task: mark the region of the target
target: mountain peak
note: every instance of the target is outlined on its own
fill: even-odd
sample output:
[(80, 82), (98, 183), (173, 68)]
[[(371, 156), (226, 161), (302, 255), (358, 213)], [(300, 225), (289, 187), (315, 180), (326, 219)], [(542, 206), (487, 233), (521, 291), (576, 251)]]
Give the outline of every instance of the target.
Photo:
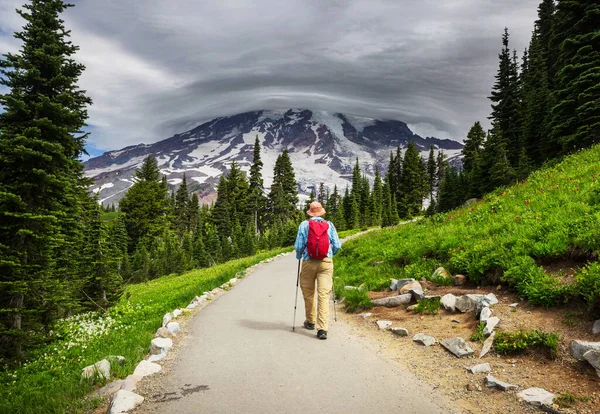
[(243, 170), (248, 171), (252, 161), (253, 146), (257, 135), (262, 146), (263, 175), (267, 189), (271, 185), (274, 162), (283, 149), (289, 150), (301, 192), (307, 193), (322, 182), (332, 189), (334, 185), (345, 187), (348, 183), (357, 156), (364, 172), (370, 177), (374, 171), (374, 166), (378, 164), (382, 172), (386, 170), (390, 152), (399, 146), (405, 148), (411, 140), (425, 156), (431, 145), (447, 153), (451, 161), (457, 161), (463, 145), (455, 141), (430, 137), (423, 138), (413, 133), (405, 122), (394, 120), (384, 120), (324, 111), (294, 108), (290, 109), (253, 111), (214, 119), (187, 131), (153, 144), (141, 144), (107, 152), (84, 163), (86, 175), (95, 179), (92, 191), (98, 194), (101, 202), (105, 204), (117, 203), (134, 181), (135, 171), (147, 156), (152, 155), (157, 159), (160, 168), (173, 190), (180, 184), (185, 173), (191, 191), (198, 192), (200, 196), (209, 196), (214, 193), (219, 177), (226, 172), (231, 161), (236, 160)]

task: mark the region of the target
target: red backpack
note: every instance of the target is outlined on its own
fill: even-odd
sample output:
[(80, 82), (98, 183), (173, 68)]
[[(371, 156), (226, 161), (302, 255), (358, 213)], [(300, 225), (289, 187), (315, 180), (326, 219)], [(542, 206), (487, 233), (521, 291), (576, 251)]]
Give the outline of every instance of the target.
[(308, 220), (309, 225), (307, 247), (307, 251), (310, 257), (314, 259), (323, 259), (327, 257), (330, 244), (328, 233), (329, 225), (327, 221), (318, 221)]

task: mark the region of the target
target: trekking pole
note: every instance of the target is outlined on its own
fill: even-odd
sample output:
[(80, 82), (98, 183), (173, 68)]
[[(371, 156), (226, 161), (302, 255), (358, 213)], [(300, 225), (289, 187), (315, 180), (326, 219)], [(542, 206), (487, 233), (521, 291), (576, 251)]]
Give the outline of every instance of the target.
[(295, 321), (296, 317), (297, 301), (298, 295), (299, 279), (300, 273), (301, 259), (299, 259), (298, 262), (297, 282), (296, 288), (295, 303), (294, 312), (293, 327), (293, 331), (295, 331)]

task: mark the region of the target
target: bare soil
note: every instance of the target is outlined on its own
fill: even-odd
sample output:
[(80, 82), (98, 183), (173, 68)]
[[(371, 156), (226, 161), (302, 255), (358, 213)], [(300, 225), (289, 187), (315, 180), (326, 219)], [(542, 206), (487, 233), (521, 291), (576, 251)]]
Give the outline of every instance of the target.
[[(492, 306), (493, 316), (499, 317), (501, 321), (496, 330), (512, 331), (536, 329), (560, 333), (561, 339), (557, 358), (551, 361), (539, 349), (506, 356), (496, 354), (493, 349), (480, 360), (479, 355), (483, 343), (469, 340), (479, 324), (474, 314), (450, 313), (440, 309), (439, 315), (424, 315), (407, 312), (404, 307), (392, 308), (377, 307), (370, 310), (372, 316), (364, 318), (358, 314), (337, 313), (346, 321), (352, 324), (358, 335), (368, 337), (377, 343), (382, 351), (408, 368), (422, 379), (440, 389), (466, 413), (510, 413), (533, 412), (537, 410), (519, 400), (515, 392), (505, 392), (485, 387), (485, 374), (469, 374), (465, 368), (488, 361), (492, 368), (492, 373), (496, 378), (519, 386), (520, 391), (531, 387), (540, 387), (556, 394), (569, 393), (582, 399), (569, 408), (560, 407), (561, 412), (578, 413), (600, 413), (600, 379), (593, 368), (586, 362), (578, 362), (570, 356), (568, 347), (572, 340), (600, 341), (600, 337), (591, 335), (592, 321), (584, 318), (584, 310), (572, 305), (548, 309), (532, 306), (518, 300), (515, 294), (498, 288), (476, 289), (438, 286), (422, 283), (430, 295), (441, 295), (452, 293), (458, 296), (468, 293), (485, 294), (491, 292), (498, 296), (499, 303)], [(458, 359), (438, 344), (428, 347), (416, 344), (411, 338), (419, 332), (435, 337), (438, 341), (459, 336), (466, 340), (476, 353), (474, 357)], [(409, 337), (398, 337), (388, 331), (380, 330), (375, 322), (382, 319), (393, 321), (392, 327), (408, 328)], [(389, 292), (369, 292), (372, 299), (398, 294)], [(519, 302), (517, 308), (508, 305)]]

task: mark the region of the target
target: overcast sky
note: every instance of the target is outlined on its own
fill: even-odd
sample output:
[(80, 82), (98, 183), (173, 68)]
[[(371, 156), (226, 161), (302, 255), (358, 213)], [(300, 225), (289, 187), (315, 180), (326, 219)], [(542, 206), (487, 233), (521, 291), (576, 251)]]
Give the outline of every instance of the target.
[[(142, 142), (151, 143), (181, 132), (212, 118), (257, 109), (308, 108), (405, 121), (419, 134), (461, 140), (476, 119), (486, 123), (491, 107), (487, 99), (497, 67), (503, 29), (507, 25), (511, 34), (511, 48), (516, 48), (520, 55), (529, 42), (539, 0), (213, 0), (137, 0), (73, 0), (76, 6), (63, 15), (68, 28), (72, 30), (72, 40), (82, 48), (77, 57), (87, 68), (79, 83), (95, 101), (89, 112), (90, 146), (102, 150), (116, 149)], [(24, 24), (14, 11), (25, 0), (0, 0), (0, 52), (15, 51), (20, 45), (11, 35)]]

